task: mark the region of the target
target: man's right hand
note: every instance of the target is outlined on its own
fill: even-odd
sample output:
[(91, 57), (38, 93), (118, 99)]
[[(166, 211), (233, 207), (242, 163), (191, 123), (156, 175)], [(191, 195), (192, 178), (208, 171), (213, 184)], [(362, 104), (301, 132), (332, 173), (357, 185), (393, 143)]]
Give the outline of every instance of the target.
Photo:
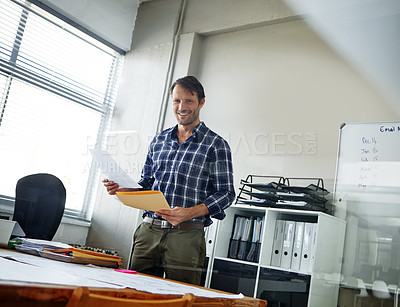
[(107, 179), (105, 179), (101, 182), (103, 182), (106, 189), (109, 195), (115, 195), (117, 190), (119, 190), (119, 186), (118, 184), (113, 182), (114, 181), (110, 181)]
[(104, 185), (106, 188), (109, 195), (115, 195), (117, 191), (124, 192), (134, 191), (138, 191), (140, 189), (134, 188), (119, 188), (119, 186), (118, 184), (108, 180), (109, 179), (105, 179), (102, 181), (104, 184)]

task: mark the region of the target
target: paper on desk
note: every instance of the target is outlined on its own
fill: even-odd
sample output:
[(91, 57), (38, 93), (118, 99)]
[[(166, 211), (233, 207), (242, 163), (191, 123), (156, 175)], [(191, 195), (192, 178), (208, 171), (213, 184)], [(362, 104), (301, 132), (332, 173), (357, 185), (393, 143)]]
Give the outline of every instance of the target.
[[(113, 271), (114, 269), (85, 265), (69, 263), (57, 261), (22, 253), (17, 253), (10, 250), (0, 250), (0, 281), (19, 281), (82, 286), (92, 287), (123, 288), (127, 287), (140, 291), (144, 291), (159, 294), (169, 294), (182, 295), (186, 293), (191, 293), (196, 296), (220, 298), (239, 299), (244, 298), (243, 294), (235, 294), (223, 293), (204, 288), (178, 283), (167, 280), (139, 274), (127, 274)], [(9, 266), (11, 262), (15, 265), (13, 267)], [(45, 274), (38, 273), (45, 271)], [(2, 259), (4, 257), (9, 259)], [(9, 260), (14, 259), (15, 261)]]
[(139, 184), (128, 175), (115, 161), (107, 151), (103, 150), (95, 149), (90, 150), (95, 163), (99, 168), (107, 179), (114, 182), (118, 184), (120, 188), (143, 188)]
[(3, 247), (7, 247), (11, 236), (25, 236), (24, 232), (18, 223), (19, 222), (1, 219), (0, 220), (0, 246)]
[(21, 244), (23, 244), (27, 246), (32, 247), (43, 249), (43, 248), (60, 249), (72, 248), (72, 246), (61, 242), (44, 240), (40, 239), (22, 238), (20, 238)]
[(24, 262), (24, 263), (0, 257), (0, 281), (12, 282), (19, 281), (33, 283), (39, 283), (61, 285), (95, 287), (123, 288), (123, 286), (114, 285), (101, 281), (87, 278), (72, 274), (67, 271), (54, 270), (44, 266), (40, 267)]

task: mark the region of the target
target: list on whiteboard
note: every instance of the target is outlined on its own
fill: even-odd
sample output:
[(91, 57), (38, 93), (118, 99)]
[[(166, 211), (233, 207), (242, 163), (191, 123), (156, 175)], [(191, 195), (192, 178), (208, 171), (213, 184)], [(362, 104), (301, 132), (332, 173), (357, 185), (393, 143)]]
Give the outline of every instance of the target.
[(361, 139), (360, 161), (359, 166), (360, 164), (358, 183), (358, 188), (364, 190), (368, 188), (372, 188), (376, 186), (376, 182), (378, 178), (379, 164), (379, 156), (378, 141), (375, 136), (362, 136)]

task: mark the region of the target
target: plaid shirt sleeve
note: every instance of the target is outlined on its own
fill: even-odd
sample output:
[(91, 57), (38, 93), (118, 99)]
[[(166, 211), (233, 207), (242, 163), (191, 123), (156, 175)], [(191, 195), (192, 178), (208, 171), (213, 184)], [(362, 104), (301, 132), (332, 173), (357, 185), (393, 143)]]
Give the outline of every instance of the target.
[(233, 181), (233, 168), (230, 148), (227, 142), (221, 139), (218, 146), (214, 146), (213, 149), (215, 159), (210, 164), (210, 182), (212, 182), (213, 193), (203, 202), (209, 210), (211, 218), (223, 219), (225, 216), (224, 210), (228, 208), (234, 200), (235, 196)]

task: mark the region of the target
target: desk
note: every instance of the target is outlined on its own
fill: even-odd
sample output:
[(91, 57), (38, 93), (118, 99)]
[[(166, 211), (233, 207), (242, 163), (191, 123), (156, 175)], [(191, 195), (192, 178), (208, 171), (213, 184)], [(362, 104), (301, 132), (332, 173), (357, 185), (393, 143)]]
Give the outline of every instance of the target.
[[(114, 269), (94, 267), (57, 261), (31, 255), (0, 249), (0, 306), (65, 306), (76, 286), (87, 286), (93, 292), (119, 297), (148, 299), (152, 298), (156, 299), (177, 297), (182, 295), (182, 291), (193, 293), (196, 297), (194, 306), (210, 307), (210, 303), (217, 303), (221, 306), (258, 306), (262, 307), (267, 305), (266, 301), (248, 297), (241, 298), (237, 295), (159, 278), (142, 274), (134, 275), (114, 272)], [(143, 281), (147, 284), (151, 284), (148, 291), (143, 289)], [(173, 291), (181, 291), (174, 295)], [(137, 281), (138, 287), (134, 286)]]

